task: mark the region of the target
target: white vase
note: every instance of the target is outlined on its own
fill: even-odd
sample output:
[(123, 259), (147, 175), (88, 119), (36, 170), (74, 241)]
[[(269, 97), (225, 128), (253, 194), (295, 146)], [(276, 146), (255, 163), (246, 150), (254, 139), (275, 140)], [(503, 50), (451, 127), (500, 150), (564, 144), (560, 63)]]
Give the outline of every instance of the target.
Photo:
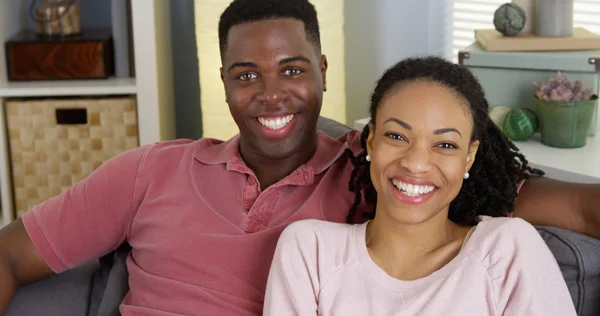
[(528, 33), (535, 34), (535, 27), (536, 21), (535, 17), (536, 13), (536, 0), (512, 0), (512, 3), (522, 8), (525, 13), (526, 17), (526, 21), (524, 27), (520, 33)]
[(563, 37), (572, 36), (573, 30), (573, 0), (536, 0), (536, 34), (541, 37)]

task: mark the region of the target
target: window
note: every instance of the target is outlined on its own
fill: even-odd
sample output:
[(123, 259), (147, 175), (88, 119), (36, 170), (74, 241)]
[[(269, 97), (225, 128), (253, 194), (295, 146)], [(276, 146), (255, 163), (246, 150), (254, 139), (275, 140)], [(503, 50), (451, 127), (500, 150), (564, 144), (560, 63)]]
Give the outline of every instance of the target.
[[(493, 15), (495, 11), (500, 5), (510, 1), (504, 0), (454, 0), (453, 13), (452, 52), (454, 61), (457, 61), (457, 55), (459, 50), (470, 45), (474, 42), (474, 29), (494, 28), (493, 21)], [(574, 0), (574, 27), (583, 27), (600, 35), (600, 0)]]

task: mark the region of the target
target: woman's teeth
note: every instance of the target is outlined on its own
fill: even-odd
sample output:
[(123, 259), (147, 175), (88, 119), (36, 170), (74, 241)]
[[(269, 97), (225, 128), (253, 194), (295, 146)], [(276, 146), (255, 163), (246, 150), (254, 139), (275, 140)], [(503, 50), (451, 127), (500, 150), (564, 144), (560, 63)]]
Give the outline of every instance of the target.
[(435, 189), (435, 186), (421, 185), (408, 184), (392, 178), (392, 182), (395, 187), (403, 193), (408, 196), (417, 196), (429, 193)]
[(292, 114), (284, 117), (276, 118), (272, 118), (258, 117), (258, 122), (262, 125), (270, 129), (280, 129), (284, 127), (291, 122), (294, 117), (294, 114)]

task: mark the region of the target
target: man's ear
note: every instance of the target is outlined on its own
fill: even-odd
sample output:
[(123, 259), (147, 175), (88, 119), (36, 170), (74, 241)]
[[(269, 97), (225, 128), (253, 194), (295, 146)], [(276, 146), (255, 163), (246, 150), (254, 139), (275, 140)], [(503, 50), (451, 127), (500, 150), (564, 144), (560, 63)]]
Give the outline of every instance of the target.
[(321, 62), (320, 69), (322, 78), (323, 86), (323, 91), (327, 91), (327, 87), (326, 74), (328, 66), (328, 64), (327, 59), (325, 55), (322, 55), (321, 58)]
[(366, 144), (367, 144), (367, 154), (371, 155), (373, 152), (373, 144), (375, 136), (374, 127), (375, 126), (371, 123), (370, 123), (367, 125), (369, 129), (369, 132)]
[(219, 68), (220, 73), (220, 77), (222, 81), (225, 92), (226, 102), (229, 103), (228, 100), (228, 95), (225, 83), (225, 77), (224, 68), (222, 67)]
[(480, 143), (477, 139), (469, 145), (469, 149), (467, 157), (467, 161), (465, 169), (465, 172), (469, 172), (475, 160), (476, 154), (478, 150)]

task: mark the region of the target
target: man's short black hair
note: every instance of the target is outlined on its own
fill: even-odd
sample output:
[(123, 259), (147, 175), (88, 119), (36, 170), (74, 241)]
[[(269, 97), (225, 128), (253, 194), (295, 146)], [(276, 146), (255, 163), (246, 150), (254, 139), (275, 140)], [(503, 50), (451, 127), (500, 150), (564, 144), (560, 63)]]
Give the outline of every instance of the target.
[(222, 57), (227, 49), (228, 33), (233, 26), (246, 23), (271, 19), (278, 19), (289, 18), (296, 19), (304, 23), (307, 39), (312, 42), (316, 49), (320, 52), (320, 34), (317, 14), (314, 6), (307, 0), (234, 0), (225, 10), (220, 17), (219, 26), (219, 40), (221, 55)]

